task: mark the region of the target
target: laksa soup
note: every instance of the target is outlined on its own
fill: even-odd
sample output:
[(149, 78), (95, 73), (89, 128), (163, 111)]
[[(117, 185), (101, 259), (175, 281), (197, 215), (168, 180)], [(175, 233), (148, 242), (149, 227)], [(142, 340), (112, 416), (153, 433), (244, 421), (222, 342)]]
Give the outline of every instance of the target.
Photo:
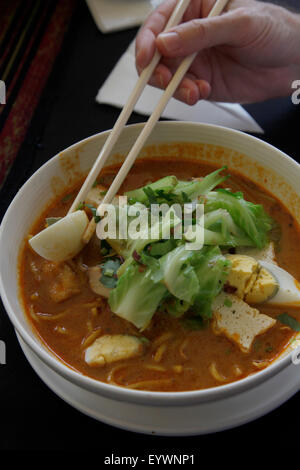
[[(113, 210), (99, 216), (97, 209), (119, 169), (117, 165), (105, 168), (86, 197), (71, 214), (66, 215), (81, 186), (72, 188), (46, 208), (28, 234), (20, 258), (20, 291), (27, 317), (38, 337), (57, 358), (74, 370), (100, 381), (132, 389), (175, 392), (210, 388), (239, 380), (266, 368), (293, 343), (300, 328), (299, 304), (300, 293), (296, 279), (300, 279), (300, 234), (298, 225), (289, 212), (275, 197), (240, 174), (193, 160), (168, 159), (137, 160), (116, 197), (112, 202)], [(93, 217), (98, 227), (87, 244), (83, 242), (88, 223)], [(104, 219), (107, 227), (113, 221), (116, 230), (104, 237)], [(141, 217), (147, 222), (147, 230), (142, 228)], [(201, 232), (202, 242), (192, 239)], [(165, 208), (165, 215), (156, 208)]]

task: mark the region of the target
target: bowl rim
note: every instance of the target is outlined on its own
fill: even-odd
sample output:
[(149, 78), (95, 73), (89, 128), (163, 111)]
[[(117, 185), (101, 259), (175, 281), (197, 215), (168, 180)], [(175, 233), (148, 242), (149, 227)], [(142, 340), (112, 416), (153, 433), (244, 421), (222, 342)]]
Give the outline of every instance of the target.
[[(264, 369), (237, 381), (215, 387), (197, 390), (174, 392), (160, 392), (129, 389), (99, 381), (81, 373), (65, 363), (56, 356), (40, 341), (32, 328), (32, 335), (24, 328), (14, 312), (4, 288), (1, 267), (0, 270), (0, 292), (5, 309), (14, 327), (31, 350), (45, 363), (52, 369), (71, 382), (98, 395), (124, 402), (154, 406), (183, 406), (214, 401), (245, 392), (269, 379), (292, 363), (292, 352), (285, 356), (280, 357)], [(225, 132), (229, 135), (234, 135), (272, 151), (275, 155), (286, 160), (299, 171), (300, 164), (282, 151), (258, 138), (240, 131), (216, 125), (183, 121), (159, 121), (156, 125), (161, 127), (174, 126), (189, 126)], [(5, 230), (6, 221), (22, 199), (23, 194), (35, 178), (57, 159), (64, 152), (72, 150), (100, 136), (107, 137), (112, 130), (108, 130), (92, 135), (73, 144), (55, 155), (42, 165), (24, 184), (19, 190), (8, 207), (2, 221), (0, 229), (0, 253), (3, 234)], [(126, 125), (124, 129), (141, 129), (146, 123)]]

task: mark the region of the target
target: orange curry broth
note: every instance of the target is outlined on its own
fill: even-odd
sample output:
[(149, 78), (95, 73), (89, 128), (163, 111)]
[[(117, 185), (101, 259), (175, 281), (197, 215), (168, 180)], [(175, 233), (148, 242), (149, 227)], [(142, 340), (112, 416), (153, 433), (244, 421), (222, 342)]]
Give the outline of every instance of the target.
[[(48, 268), (48, 262), (32, 251), (27, 242), (20, 257), (20, 290), (27, 317), (39, 337), (56, 356), (70, 367), (97, 380), (135, 388), (162, 391), (181, 391), (207, 388), (235, 381), (256, 372), (270, 363), (284, 350), (296, 334), (290, 329), (285, 327), (279, 322), (266, 333), (256, 338), (250, 353), (244, 353), (224, 336), (214, 334), (210, 326), (200, 330), (191, 330), (179, 320), (159, 312), (155, 314), (149, 328), (141, 333), (131, 324), (111, 312), (106, 300), (98, 297), (90, 289), (86, 273), (78, 272), (80, 292), (69, 299), (59, 303), (53, 302), (48, 293), (48, 287), (57, 274)], [(280, 225), (282, 231), (276, 254), (279, 265), (286, 269), (300, 280), (300, 231), (294, 219), (278, 200), (244, 177), (234, 172), (225, 185), (235, 191), (242, 191), (246, 199), (256, 203), (263, 204), (266, 210)], [(96, 329), (101, 334), (131, 334), (145, 337), (150, 340), (142, 356), (105, 365), (104, 367), (91, 367), (84, 360), (84, 341)], [(141, 160), (136, 163), (122, 186), (120, 193), (146, 184), (167, 175), (174, 174), (180, 179), (204, 176), (217, 168), (197, 161), (162, 159), (158, 160)], [(79, 184), (69, 197), (58, 200), (45, 210), (31, 230), (33, 235), (45, 227), (45, 217), (56, 217), (65, 215), (79, 188)], [(101, 259), (99, 246), (91, 243), (81, 252), (82, 261), (89, 266), (96, 265)], [(120, 167), (116, 165), (106, 168), (101, 175), (101, 183), (107, 188)], [(297, 310), (285, 309), (278, 310), (269, 306), (261, 306), (258, 310), (273, 317), (285, 311), (299, 318)], [(217, 381), (208, 368), (214, 363), (223, 381)], [(253, 360), (262, 364), (260, 368), (254, 365)], [(36, 311), (38, 315), (31, 314)]]

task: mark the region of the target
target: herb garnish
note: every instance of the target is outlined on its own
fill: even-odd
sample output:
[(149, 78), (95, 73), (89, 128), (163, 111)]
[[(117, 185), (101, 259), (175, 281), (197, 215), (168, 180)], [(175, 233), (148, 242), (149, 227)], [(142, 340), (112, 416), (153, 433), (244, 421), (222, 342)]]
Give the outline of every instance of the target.
[(91, 211), (93, 215), (95, 222), (96, 223), (100, 222), (101, 218), (98, 214), (97, 216), (97, 209), (91, 204), (85, 204), (85, 206), (89, 208)]
[(76, 210), (80, 210), (84, 209), (85, 205), (85, 203), (84, 202), (80, 202), (77, 207)]
[(229, 307), (229, 309), (232, 305), (232, 301), (228, 298), (225, 298), (224, 302), (224, 306)]
[(300, 332), (300, 324), (296, 319), (285, 312), (277, 316), (277, 319), (282, 323), (285, 325), (289, 326), (291, 329), (297, 332)]
[(63, 218), (61, 217), (48, 217), (47, 219), (46, 217), (46, 222), (47, 226), (50, 226), (54, 224)]
[(204, 329), (207, 325), (207, 323), (202, 317), (198, 316), (199, 317), (195, 317), (185, 318), (181, 320), (182, 325), (188, 329), (195, 330), (200, 330)]
[(73, 196), (73, 194), (71, 193), (69, 194), (68, 194), (61, 199), (62, 204), (63, 203), (67, 203)]

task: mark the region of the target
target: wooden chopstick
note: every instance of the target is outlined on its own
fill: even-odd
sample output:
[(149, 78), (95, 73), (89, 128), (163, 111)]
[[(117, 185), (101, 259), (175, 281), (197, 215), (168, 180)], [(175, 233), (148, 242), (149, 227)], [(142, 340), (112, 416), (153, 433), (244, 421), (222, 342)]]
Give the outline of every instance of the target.
[[(131, 114), (135, 105), (138, 100), (161, 58), (160, 53), (156, 50), (153, 58), (149, 65), (144, 69), (139, 78), (116, 122), (97, 158), (78, 194), (71, 206), (68, 213), (74, 212), (82, 201), (83, 202), (94, 183), (101, 170), (105, 164), (112, 150)], [(165, 27), (166, 30), (179, 23), (191, 0), (179, 0)]]
[[(198, 53), (194, 53), (184, 58), (169, 84), (164, 92), (155, 108), (127, 156), (124, 162), (99, 207), (103, 204), (107, 204), (111, 202), (117, 193), (130, 170), (139, 153), (165, 108), (168, 102), (173, 95), (191, 65), (197, 54)], [(222, 12), (229, 0), (217, 0), (208, 17), (218, 16)], [(93, 217), (90, 221), (88, 226), (83, 236), (83, 242), (88, 243), (92, 236), (96, 227), (96, 223)], [(93, 172), (94, 166), (88, 176), (89, 181), (86, 186), (92, 185), (97, 175)], [(122, 128), (115, 130), (117, 136), (119, 136), (124, 124), (122, 120)], [(80, 197), (77, 203), (77, 205), (80, 201)], [(181, 5), (181, 1), (177, 6)], [(101, 157), (101, 152), (100, 155), (97, 160)], [(90, 177), (91, 172), (93, 176)], [(102, 168), (100, 161), (100, 167)], [(87, 183), (85, 182), (83, 186)]]

